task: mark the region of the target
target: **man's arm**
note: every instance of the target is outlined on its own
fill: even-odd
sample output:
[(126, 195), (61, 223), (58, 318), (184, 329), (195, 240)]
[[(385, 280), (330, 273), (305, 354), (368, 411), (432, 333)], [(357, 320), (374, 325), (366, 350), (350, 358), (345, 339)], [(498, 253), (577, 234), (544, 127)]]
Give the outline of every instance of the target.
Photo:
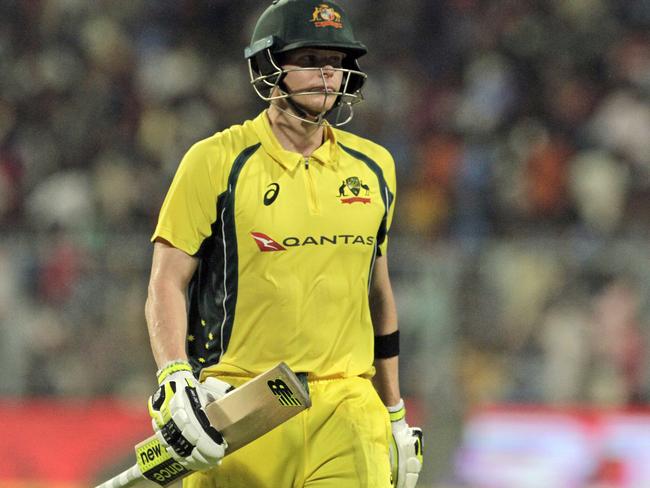
[(156, 436), (169, 455), (186, 468), (192, 470), (203, 470), (218, 464), (225, 454), (227, 444), (220, 433), (210, 423), (204, 410), (206, 405), (224, 396), (231, 387), (227, 384), (213, 377), (200, 384), (193, 375), (191, 365), (187, 362), (186, 343), (187, 325), (186, 310), (187, 306), (186, 293), (187, 287), (198, 265), (197, 259), (174, 247), (163, 239), (158, 238), (154, 245), (151, 273), (145, 310), (153, 354), (159, 368), (157, 375), (159, 386), (148, 402), (149, 411)]
[(376, 258), (370, 294), (370, 306), (375, 336), (380, 338), (376, 343), (376, 356), (387, 356), (383, 358), (375, 357), (376, 372), (373, 383), (381, 399), (388, 410), (391, 423), (392, 441), (389, 447), (391, 467), (392, 487), (397, 488), (415, 488), (423, 462), (422, 451), (422, 432), (420, 428), (409, 427), (405, 419), (406, 412), (400, 392), (398, 370), (398, 337), (389, 335), (397, 332), (397, 312), (389, 276), (386, 256)]
[(187, 287), (198, 265), (197, 259), (174, 247), (164, 240), (159, 238), (154, 245), (151, 274), (148, 289), (148, 295), (145, 307), (145, 313), (152, 350), (156, 363), (160, 369), (170, 361), (187, 359), (185, 347), (186, 343), (187, 325), (186, 293)]
[[(386, 256), (379, 256), (375, 262), (370, 293), (370, 308), (375, 336), (385, 336), (398, 330), (396, 307), (388, 270), (387, 260)], [(390, 406), (398, 404), (401, 398), (399, 385), (398, 368), (398, 355), (384, 359), (375, 359), (376, 376), (372, 379), (380, 397), (385, 405)]]

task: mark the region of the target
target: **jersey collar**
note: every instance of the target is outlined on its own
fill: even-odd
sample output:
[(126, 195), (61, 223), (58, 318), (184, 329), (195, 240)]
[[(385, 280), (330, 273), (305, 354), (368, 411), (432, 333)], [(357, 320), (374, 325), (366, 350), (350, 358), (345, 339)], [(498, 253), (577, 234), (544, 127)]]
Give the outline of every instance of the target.
[[(305, 157), (298, 153), (284, 149), (277, 139), (271, 128), (266, 109), (253, 120), (253, 126), (256, 133), (259, 138), (263, 148), (274, 160), (287, 169), (292, 169), (304, 162)], [(336, 138), (335, 132), (331, 126), (325, 120), (325, 143), (315, 150), (310, 157), (310, 160), (315, 160), (324, 165), (337, 165), (339, 157), (339, 150)]]

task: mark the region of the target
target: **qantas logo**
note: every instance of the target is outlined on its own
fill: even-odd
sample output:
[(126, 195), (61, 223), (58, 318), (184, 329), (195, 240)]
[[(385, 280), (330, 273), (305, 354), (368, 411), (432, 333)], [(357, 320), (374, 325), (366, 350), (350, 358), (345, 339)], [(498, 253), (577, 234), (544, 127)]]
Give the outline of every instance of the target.
[(287, 250), (282, 245), (278, 243), (267, 235), (262, 233), (256, 232), (251, 232), (251, 235), (262, 252), (282, 251)]
[(341, 234), (299, 237), (295, 236), (289, 236), (283, 239), (281, 244), (276, 241), (264, 233), (256, 232), (250, 232), (261, 252), (284, 251), (288, 248), (312, 245), (335, 245), (339, 244), (348, 245), (366, 245), (371, 246), (375, 244), (375, 236), (365, 236), (350, 234)]

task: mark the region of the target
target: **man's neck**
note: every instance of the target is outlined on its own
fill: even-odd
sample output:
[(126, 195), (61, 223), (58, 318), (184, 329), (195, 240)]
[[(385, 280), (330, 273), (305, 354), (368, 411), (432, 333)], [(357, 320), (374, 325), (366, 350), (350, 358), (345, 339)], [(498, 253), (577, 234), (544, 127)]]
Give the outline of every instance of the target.
[(324, 127), (312, 124), (302, 121), (290, 116), (273, 105), (271, 105), (267, 112), (268, 117), (272, 131), (283, 148), (289, 151), (296, 152), (308, 157), (323, 143)]

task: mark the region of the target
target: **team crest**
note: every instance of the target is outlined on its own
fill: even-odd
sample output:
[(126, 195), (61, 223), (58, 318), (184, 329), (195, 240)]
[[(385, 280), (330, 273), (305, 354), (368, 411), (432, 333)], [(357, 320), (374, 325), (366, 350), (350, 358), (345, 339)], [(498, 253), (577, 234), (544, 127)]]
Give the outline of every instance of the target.
[(343, 27), (342, 23), (341, 14), (336, 11), (335, 9), (324, 3), (322, 3), (315, 7), (312, 15), (311, 23), (312, 21), (316, 27), (326, 27), (330, 26), (339, 29)]
[[(353, 204), (351, 203), (360, 202), (365, 204), (372, 202), (369, 196), (370, 192), (370, 189), (368, 185), (364, 184), (360, 178), (353, 176), (354, 177), (349, 177), (344, 180), (339, 188), (339, 192), (338, 197), (340, 197), (342, 203)], [(345, 192), (349, 191), (351, 195)]]

